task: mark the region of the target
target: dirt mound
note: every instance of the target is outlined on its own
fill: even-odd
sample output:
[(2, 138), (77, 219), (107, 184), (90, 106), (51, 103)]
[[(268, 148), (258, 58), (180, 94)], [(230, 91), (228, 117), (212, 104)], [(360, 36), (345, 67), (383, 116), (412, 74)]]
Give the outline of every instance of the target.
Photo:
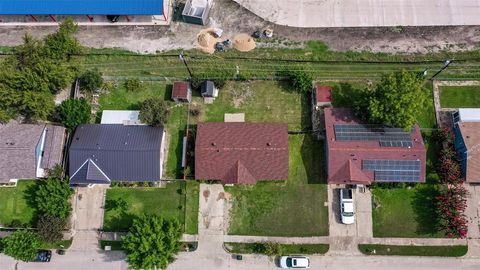
[(207, 53), (212, 54), (215, 52), (215, 45), (217, 42), (221, 42), (221, 39), (215, 37), (213, 28), (209, 28), (201, 31), (200, 32), (197, 36), (198, 48), (203, 51)]
[(239, 34), (234, 37), (233, 47), (238, 50), (244, 52), (245, 52), (253, 50), (256, 46), (256, 44), (254, 40), (249, 34), (243, 33), (241, 34)]

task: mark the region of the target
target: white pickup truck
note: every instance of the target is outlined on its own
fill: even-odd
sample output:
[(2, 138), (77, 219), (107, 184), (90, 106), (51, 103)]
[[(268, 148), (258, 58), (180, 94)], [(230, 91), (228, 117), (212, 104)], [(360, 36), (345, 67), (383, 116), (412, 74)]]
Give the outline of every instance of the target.
[(354, 209), (353, 193), (352, 189), (348, 189), (344, 188), (340, 190), (340, 202), (341, 220), (343, 224), (352, 224), (355, 222)]

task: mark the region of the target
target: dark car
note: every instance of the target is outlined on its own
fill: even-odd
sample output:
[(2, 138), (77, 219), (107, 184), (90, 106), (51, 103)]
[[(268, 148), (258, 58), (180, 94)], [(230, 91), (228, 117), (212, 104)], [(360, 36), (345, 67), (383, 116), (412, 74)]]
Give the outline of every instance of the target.
[(37, 252), (37, 256), (35, 260), (33, 261), (38, 262), (50, 262), (52, 254), (53, 253), (49, 250), (40, 250)]

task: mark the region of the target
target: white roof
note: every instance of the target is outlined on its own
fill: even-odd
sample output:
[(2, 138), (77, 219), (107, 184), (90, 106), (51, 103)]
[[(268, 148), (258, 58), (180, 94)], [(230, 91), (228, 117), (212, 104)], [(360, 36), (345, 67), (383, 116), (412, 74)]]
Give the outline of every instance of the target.
[(459, 109), (459, 113), (460, 121), (463, 122), (480, 122), (480, 109), (478, 108), (461, 108)]
[(102, 115), (101, 124), (123, 124), (134, 123), (139, 122), (139, 111), (123, 110), (103, 110)]
[(354, 211), (353, 203), (351, 202), (346, 202), (348, 203), (344, 203), (344, 212), (351, 213), (355, 212)]

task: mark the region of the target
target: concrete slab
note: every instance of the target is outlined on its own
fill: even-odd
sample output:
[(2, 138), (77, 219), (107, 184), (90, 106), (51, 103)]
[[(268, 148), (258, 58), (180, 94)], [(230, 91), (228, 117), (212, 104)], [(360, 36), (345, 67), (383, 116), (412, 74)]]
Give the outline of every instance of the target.
[(224, 122), (245, 122), (245, 114), (243, 113), (226, 113), (224, 116)]
[(281, 25), (297, 27), (367, 27), (390, 26), (441, 26), (464, 25), (480, 25), (480, 2), (476, 0), (430, 0), (418, 1), (396, 0), (344, 0), (340, 1), (334, 0), (261, 0), (233, 0), (265, 20)]

